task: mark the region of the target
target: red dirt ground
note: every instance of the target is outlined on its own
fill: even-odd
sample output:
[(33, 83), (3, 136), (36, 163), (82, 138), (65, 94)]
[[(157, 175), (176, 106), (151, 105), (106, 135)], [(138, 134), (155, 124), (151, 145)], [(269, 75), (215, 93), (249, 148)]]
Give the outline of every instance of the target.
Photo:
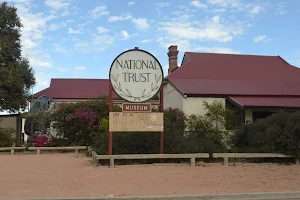
[(82, 156), (78, 158), (73, 154), (45, 154), (41, 155), (0, 155), (0, 199), (9, 198), (85, 198), (108, 196), (140, 196), (185, 195), (216, 194), (262, 192), (300, 191), (300, 165), (254, 164), (250, 164), (239, 166), (232, 166), (226, 167), (221, 165), (210, 165), (206, 167), (200, 166), (195, 167), (185, 166), (119, 166), (113, 169), (105, 167), (96, 167), (91, 164), (90, 159)]

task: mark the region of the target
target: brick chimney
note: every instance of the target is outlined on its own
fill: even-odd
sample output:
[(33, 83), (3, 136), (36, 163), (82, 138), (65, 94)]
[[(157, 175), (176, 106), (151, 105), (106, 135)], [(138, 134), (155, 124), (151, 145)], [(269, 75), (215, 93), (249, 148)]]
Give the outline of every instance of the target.
[(178, 68), (178, 56), (177, 58), (178, 53), (177, 46), (173, 45), (172, 45), (167, 49), (169, 49), (168, 53), (169, 61), (169, 65), (168, 74), (172, 73), (172, 72)]

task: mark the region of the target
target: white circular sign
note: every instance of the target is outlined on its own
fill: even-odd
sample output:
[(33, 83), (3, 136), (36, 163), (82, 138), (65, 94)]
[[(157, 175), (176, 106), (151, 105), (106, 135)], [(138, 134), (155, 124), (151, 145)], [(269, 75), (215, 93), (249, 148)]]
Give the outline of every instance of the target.
[(163, 75), (163, 71), (161, 65), (157, 59), (151, 54), (145, 51), (137, 49), (132, 49), (122, 53), (117, 57), (116, 57), (111, 66), (109, 75), (112, 86), (117, 95), (126, 100), (130, 102), (144, 102), (154, 97), (159, 91), (162, 85), (164, 76)]

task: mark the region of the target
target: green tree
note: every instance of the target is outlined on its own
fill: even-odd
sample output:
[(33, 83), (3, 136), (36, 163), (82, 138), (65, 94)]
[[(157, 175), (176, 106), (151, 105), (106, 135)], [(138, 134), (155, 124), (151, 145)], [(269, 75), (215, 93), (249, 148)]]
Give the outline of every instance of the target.
[(11, 112), (19, 111), (20, 109), (24, 109), (27, 105), (30, 87), (32, 87), (35, 83), (34, 73), (31, 67), (30, 68), (29, 61), (25, 58), (21, 57), (20, 30), (22, 26), (20, 19), (16, 14), (17, 9), (13, 6), (9, 6), (5, 1), (0, 4), (0, 111), (7, 110)]
[(216, 149), (229, 148), (230, 144), (229, 143), (229, 139), (230, 139), (228, 131), (233, 130), (235, 126), (235, 119), (236, 111), (231, 109), (225, 108), (221, 101), (213, 101), (210, 105), (207, 101), (203, 101), (203, 106), (206, 111), (205, 115), (190, 115), (188, 122), (188, 127), (189, 131), (196, 133), (203, 138), (203, 141), (208, 144), (209, 148), (213, 150)]
[(231, 109), (226, 108), (222, 103), (221, 101), (216, 101), (216, 100), (209, 104), (208, 102), (204, 101), (203, 102), (204, 109), (207, 111), (204, 116), (213, 123), (213, 128), (214, 126), (215, 130), (223, 130), (221, 129), (231, 130), (235, 128), (235, 117), (237, 113), (237, 110)]

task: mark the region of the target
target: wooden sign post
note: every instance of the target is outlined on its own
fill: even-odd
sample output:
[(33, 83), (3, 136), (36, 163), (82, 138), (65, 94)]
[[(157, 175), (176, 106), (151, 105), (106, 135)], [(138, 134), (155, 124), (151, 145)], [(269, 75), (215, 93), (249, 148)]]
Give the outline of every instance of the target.
[[(160, 132), (160, 153), (163, 154), (163, 134), (164, 130), (163, 109), (163, 81), (164, 77), (162, 67), (158, 60), (153, 55), (146, 51), (136, 48), (124, 52), (117, 56), (112, 63), (109, 74), (110, 83), (109, 88), (109, 150), (108, 148), (109, 155), (112, 155), (112, 133), (117, 131), (122, 132), (130, 131), (153, 132)], [(113, 91), (122, 99), (126, 102), (122, 104), (122, 112), (113, 112)], [(152, 105), (147, 102), (159, 94), (159, 112), (152, 112)]]

